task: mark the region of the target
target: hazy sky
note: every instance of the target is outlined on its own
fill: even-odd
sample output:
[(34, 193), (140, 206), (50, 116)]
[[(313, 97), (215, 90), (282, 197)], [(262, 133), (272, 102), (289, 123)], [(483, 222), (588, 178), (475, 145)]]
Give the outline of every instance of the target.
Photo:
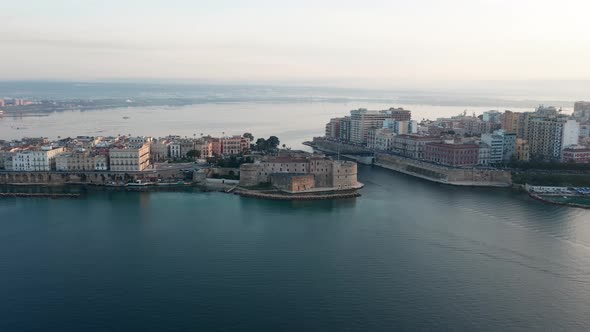
[(221, 82), (281, 82), (329, 84), (344, 86), (393, 86), (399, 81), (529, 79), (590, 79), (590, 1), (475, 0), (301, 1), (275, 1), (115, 0), (0, 0), (0, 80), (27, 79), (103, 80), (116, 79), (176, 79)]

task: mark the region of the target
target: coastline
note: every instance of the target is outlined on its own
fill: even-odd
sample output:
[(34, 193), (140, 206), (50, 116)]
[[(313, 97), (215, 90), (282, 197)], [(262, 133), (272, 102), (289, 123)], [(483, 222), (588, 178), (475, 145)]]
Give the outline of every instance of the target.
[(527, 192), (530, 197), (534, 199), (542, 202), (547, 204), (560, 205), (564, 206), (571, 207), (586, 209), (590, 209), (590, 205), (586, 205), (574, 203), (562, 202), (550, 200), (545, 198), (540, 195), (531, 192)]
[(289, 201), (306, 201), (329, 200), (339, 199), (356, 198), (362, 195), (356, 191), (338, 193), (324, 194), (298, 194), (288, 195), (277, 193), (271, 193), (259, 191), (254, 191), (236, 190), (234, 194), (244, 197), (251, 198), (272, 200)]
[[(373, 153), (373, 157), (368, 157), (363, 154), (371, 153), (371, 151), (355, 146), (333, 142), (321, 141), (322, 145), (317, 142), (305, 142), (305, 145), (309, 146), (321, 152), (335, 154), (339, 153), (343, 157), (354, 160), (367, 165), (372, 165), (411, 176), (437, 183), (454, 186), (483, 187), (511, 187), (513, 184), (511, 179), (510, 172), (501, 170), (482, 168), (455, 168), (432, 164), (418, 160), (408, 158), (391, 154), (377, 153)], [(334, 150), (331, 145), (338, 145), (338, 151)], [(371, 163), (366, 161), (372, 158)]]

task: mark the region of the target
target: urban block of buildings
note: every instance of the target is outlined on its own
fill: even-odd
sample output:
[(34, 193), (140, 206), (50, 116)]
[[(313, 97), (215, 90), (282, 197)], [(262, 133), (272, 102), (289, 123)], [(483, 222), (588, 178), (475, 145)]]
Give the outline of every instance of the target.
[(541, 105), (532, 112), (519, 112), (490, 110), (479, 116), (468, 115), (466, 111), (454, 117), (418, 122), (411, 119), (411, 111), (393, 108), (387, 110), (373, 111), (365, 109), (351, 110), (349, 116), (331, 119), (326, 126), (325, 135), (326, 139), (346, 144), (356, 145), (381, 153), (390, 153), (449, 166), (465, 167), (470, 166), (485, 166), (511, 162), (516, 160), (526, 162), (531, 160), (587, 163), (585, 149), (590, 148), (590, 102), (575, 102), (573, 114), (566, 114), (560, 109), (550, 106)]
[[(67, 138), (51, 141), (45, 138), (24, 138), (20, 140), (6, 141), (0, 141), (0, 170), (20, 172), (41, 172), (56, 171), (60, 172), (79, 171), (139, 172), (151, 169), (154, 163), (170, 160), (188, 160), (196, 158), (208, 158), (214, 156), (226, 156), (242, 154), (250, 149), (250, 140), (241, 136), (235, 136), (190, 138), (177, 136), (170, 136), (162, 138), (153, 138), (144, 136), (134, 137), (129, 136), (101, 137), (80, 136), (73, 138)], [(187, 156), (193, 150), (192, 157)]]

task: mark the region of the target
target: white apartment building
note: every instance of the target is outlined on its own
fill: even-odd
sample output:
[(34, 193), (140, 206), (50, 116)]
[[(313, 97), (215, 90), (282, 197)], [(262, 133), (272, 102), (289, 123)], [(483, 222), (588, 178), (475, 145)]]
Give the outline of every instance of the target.
[(173, 143), (169, 143), (168, 148), (169, 146), (169, 156), (172, 158), (176, 159), (181, 158), (182, 155), (181, 150), (181, 144), (176, 142), (171, 142)]
[(489, 162), (493, 164), (498, 163), (504, 162), (508, 162), (514, 156), (516, 152), (516, 133), (509, 133), (503, 130), (497, 130), (492, 133), (482, 134), (481, 141), (490, 147), (490, 153)]
[(16, 152), (12, 158), (12, 171), (49, 171), (55, 169), (55, 160), (58, 155), (66, 151), (63, 147), (56, 148), (49, 146), (41, 148), (26, 150)]

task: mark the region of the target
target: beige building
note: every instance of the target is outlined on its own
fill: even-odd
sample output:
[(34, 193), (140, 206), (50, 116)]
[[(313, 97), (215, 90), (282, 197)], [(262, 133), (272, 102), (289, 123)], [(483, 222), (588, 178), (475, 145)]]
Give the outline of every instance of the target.
[(109, 167), (107, 155), (91, 153), (88, 151), (76, 151), (60, 154), (56, 159), (56, 171), (106, 171)]
[(200, 158), (208, 158), (213, 156), (213, 149), (212, 144), (210, 141), (200, 140), (196, 142), (195, 146), (195, 150), (200, 151)]
[(163, 161), (169, 158), (169, 141), (165, 139), (155, 139), (151, 141), (150, 146), (150, 153), (151, 161), (154, 162)]
[(363, 144), (367, 143), (368, 131), (373, 128), (382, 128), (384, 120), (392, 117), (392, 115), (386, 111), (374, 111), (360, 108), (362, 109), (350, 111), (350, 141), (357, 144)]
[(522, 139), (518, 138), (516, 141), (516, 156), (518, 161), (524, 161), (528, 162), (530, 159), (530, 147), (527, 140)]
[(441, 142), (441, 138), (432, 136), (404, 135), (396, 135), (393, 140), (393, 151), (405, 157), (416, 159), (424, 159), (425, 145), (429, 143), (436, 143)]
[(367, 148), (380, 151), (389, 151), (393, 150), (393, 144), (396, 134), (392, 132), (389, 128), (376, 128), (368, 130), (367, 141)]
[(126, 146), (120, 145), (116, 147), (109, 149), (109, 163), (111, 171), (142, 171), (148, 168), (150, 164), (150, 143), (145, 143), (140, 146)]

